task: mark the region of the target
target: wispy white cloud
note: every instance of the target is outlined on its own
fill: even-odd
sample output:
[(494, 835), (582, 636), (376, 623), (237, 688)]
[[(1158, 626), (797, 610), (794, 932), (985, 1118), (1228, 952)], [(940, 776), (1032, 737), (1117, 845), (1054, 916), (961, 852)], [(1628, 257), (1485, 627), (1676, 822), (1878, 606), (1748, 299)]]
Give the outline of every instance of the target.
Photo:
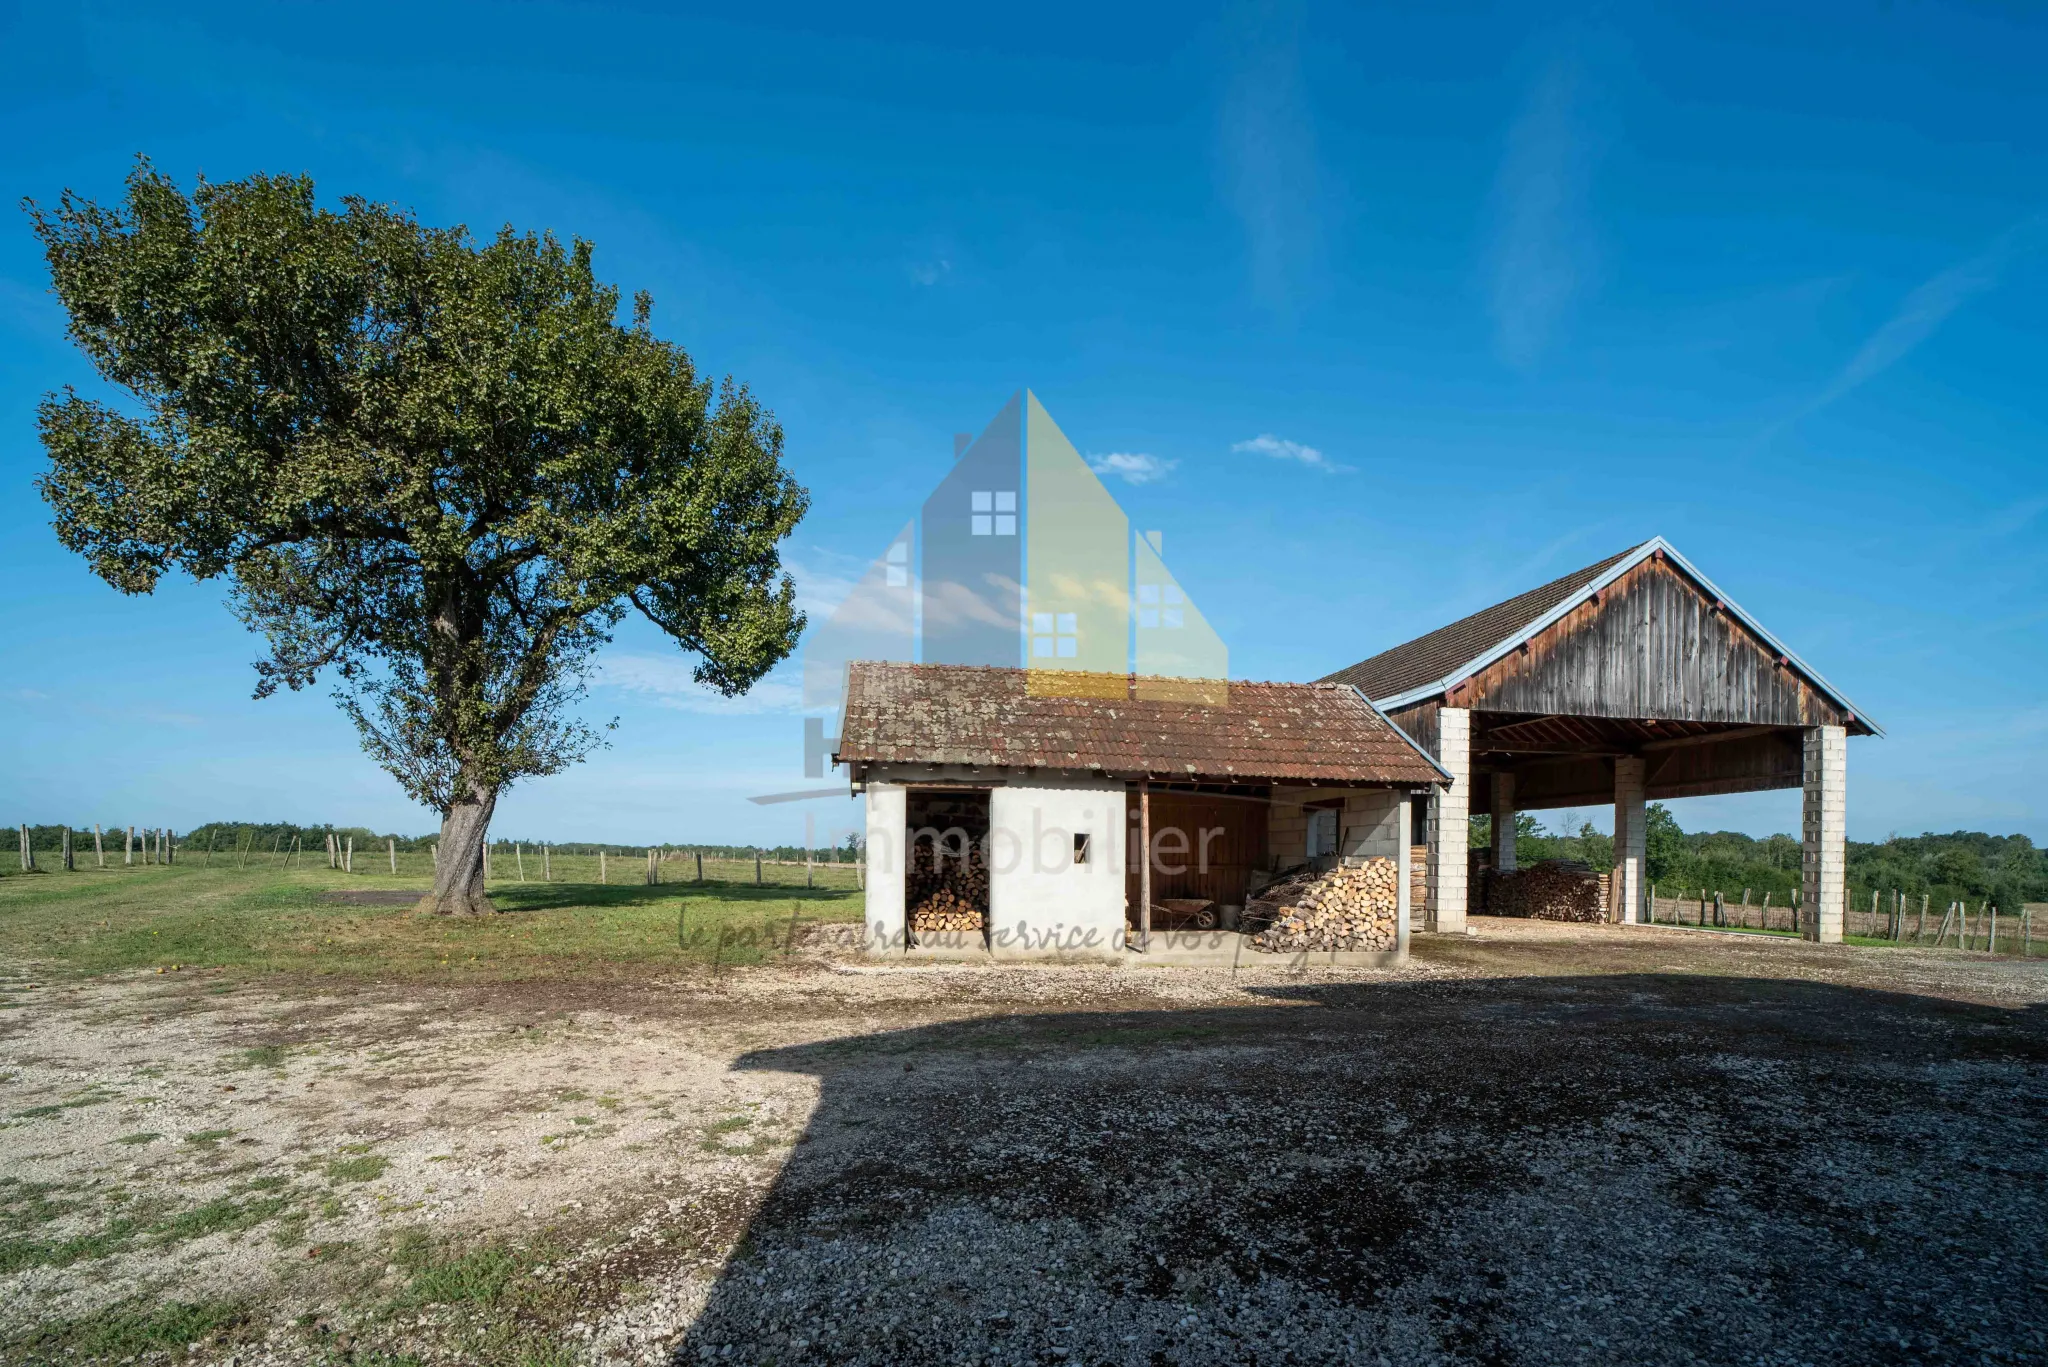
[(1852, 357), (1818, 393), (1767, 431), (1767, 437), (1826, 408), (1891, 367), (1932, 336), (1949, 317), (1970, 300), (1995, 286), (2004, 268), (2015, 256), (2035, 243), (2048, 216), (2037, 214), (2006, 230), (1984, 250), (1935, 274), (1908, 294), (1892, 315), (1865, 339)]
[(951, 276), (953, 266), (949, 259), (941, 257), (912, 263), (909, 268), (910, 277), (918, 285), (928, 287), (936, 285)]
[(1353, 467), (1334, 462), (1320, 449), (1267, 433), (1263, 433), (1251, 439), (1234, 443), (1231, 448), (1233, 453), (1262, 455), (1270, 458), (1291, 461), (1328, 473), (1348, 473)]
[(847, 602), (863, 579), (880, 563), (879, 558), (869, 559), (813, 545), (789, 550), (783, 557), (784, 568), (795, 584), (798, 607), (807, 614), (813, 626), (832, 617)]
[(1595, 149), (1581, 113), (1581, 78), (1574, 62), (1559, 59), (1549, 64), (1535, 81), (1509, 129), (1495, 187), (1491, 257), (1491, 303), (1498, 353), (1510, 367), (1526, 371), (1541, 359), (1596, 271), (1586, 203)]
[(1099, 475), (1118, 477), (1128, 484), (1138, 485), (1161, 480), (1177, 466), (1179, 461), (1144, 453), (1124, 453), (1118, 452), (1088, 457), (1089, 467)]
[(1239, 17), (1238, 58), (1220, 110), (1218, 148), (1224, 195), (1245, 230), (1252, 296), (1262, 306), (1280, 313), (1291, 312), (1319, 258), (1324, 174), (1318, 161), (1314, 123), (1303, 86), (1299, 11), (1295, 5), (1265, 3), (1245, 5)]
[(743, 695), (729, 698), (694, 679), (694, 665), (684, 656), (621, 654), (602, 658), (594, 683), (600, 687), (614, 688), (650, 697), (661, 706), (688, 712), (716, 715), (795, 714), (801, 710), (802, 694), (799, 680), (786, 668), (770, 674)]

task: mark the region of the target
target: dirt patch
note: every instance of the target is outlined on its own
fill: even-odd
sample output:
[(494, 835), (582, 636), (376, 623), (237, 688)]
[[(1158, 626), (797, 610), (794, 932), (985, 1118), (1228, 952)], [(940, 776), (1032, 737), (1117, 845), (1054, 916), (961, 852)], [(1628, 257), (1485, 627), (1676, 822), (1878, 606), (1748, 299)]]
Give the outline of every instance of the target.
[(151, 974), (52, 986), (18, 974), (4, 992), (12, 1031), (0, 1054), (0, 1318), (11, 1358), (67, 1362), (179, 1356), (246, 1363), (412, 1354), (425, 1361), (1050, 1361), (1385, 1360), (1401, 1362), (2024, 1361), (2048, 1351), (2037, 1251), (2048, 1239), (2048, 970), (1948, 953), (1861, 951), (1665, 931), (1481, 921), (1472, 937), (1419, 940), (1411, 966), (1385, 972), (874, 965), (813, 950), (765, 967), (621, 981), (401, 988)]

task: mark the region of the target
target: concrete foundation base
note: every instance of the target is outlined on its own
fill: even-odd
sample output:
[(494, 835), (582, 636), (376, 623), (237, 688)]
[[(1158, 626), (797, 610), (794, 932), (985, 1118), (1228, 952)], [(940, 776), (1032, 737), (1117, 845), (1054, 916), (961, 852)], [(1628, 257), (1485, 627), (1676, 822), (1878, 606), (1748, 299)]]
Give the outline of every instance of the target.
[(1102, 963), (1131, 967), (1154, 966), (1219, 968), (1280, 968), (1297, 970), (1312, 967), (1385, 968), (1407, 962), (1405, 950), (1371, 951), (1311, 951), (1293, 954), (1268, 953), (1252, 949), (1247, 936), (1230, 931), (1153, 931), (1148, 951), (1139, 952), (1133, 931), (1127, 949), (1106, 951), (1099, 946), (1051, 947), (991, 951), (982, 934), (972, 931), (927, 933), (905, 951), (880, 957), (908, 963), (960, 962), (983, 963)]
[(1147, 951), (1138, 952), (1133, 935), (1131, 949), (1123, 961), (1135, 965), (1238, 968), (1273, 967), (1296, 969), (1313, 966), (1334, 967), (1389, 967), (1406, 961), (1404, 951), (1312, 951), (1295, 954), (1265, 953), (1252, 948), (1246, 935), (1225, 931), (1153, 931)]
[(1052, 942), (1012, 945), (999, 940), (993, 947), (983, 933), (975, 931), (927, 932), (918, 936), (918, 942), (900, 953), (901, 959), (908, 962), (1059, 963), (1121, 963), (1127, 956), (1112, 947), (1087, 943), (1084, 937), (1074, 937), (1074, 943)]

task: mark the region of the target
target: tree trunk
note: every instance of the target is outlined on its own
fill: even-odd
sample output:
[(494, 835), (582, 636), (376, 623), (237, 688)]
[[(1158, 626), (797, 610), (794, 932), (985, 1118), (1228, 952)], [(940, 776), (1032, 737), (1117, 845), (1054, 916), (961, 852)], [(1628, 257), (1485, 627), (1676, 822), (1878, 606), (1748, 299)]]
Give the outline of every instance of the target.
[(471, 787), (444, 816), (434, 889), (416, 905), (419, 912), (443, 915), (483, 915), (497, 912), (485, 893), (484, 854), (490, 820), (495, 806), (495, 792)]

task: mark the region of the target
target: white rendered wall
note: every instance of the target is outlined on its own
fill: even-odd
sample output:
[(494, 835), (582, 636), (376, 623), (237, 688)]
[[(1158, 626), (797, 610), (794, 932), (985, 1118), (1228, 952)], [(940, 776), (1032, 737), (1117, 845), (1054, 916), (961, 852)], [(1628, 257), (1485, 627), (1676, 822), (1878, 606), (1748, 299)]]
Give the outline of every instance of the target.
[(866, 825), (866, 922), (865, 947), (870, 954), (901, 954), (905, 947), (905, 840), (907, 825), (907, 794), (902, 785), (870, 782), (865, 789)]
[(1470, 709), (1444, 707), (1439, 710), (1439, 763), (1453, 777), (1449, 787), (1440, 790), (1435, 800), (1436, 817), (1430, 833), (1430, 856), (1433, 862), (1433, 904), (1430, 909), (1428, 930), (1462, 935), (1466, 928), (1469, 835), (1470, 769)]
[(1802, 903), (1803, 933), (1807, 939), (1836, 944), (1842, 940), (1846, 893), (1846, 730), (1838, 725), (1807, 728), (1804, 740), (1804, 783), (1802, 821)]
[[(1125, 950), (1125, 887), (1126, 793), (1121, 781), (1064, 781), (1056, 785), (1016, 783), (992, 789), (990, 849), (990, 946), (995, 955), (1010, 957), (1110, 957)], [(1079, 832), (1090, 836), (1088, 862), (1073, 862), (1073, 836)]]

